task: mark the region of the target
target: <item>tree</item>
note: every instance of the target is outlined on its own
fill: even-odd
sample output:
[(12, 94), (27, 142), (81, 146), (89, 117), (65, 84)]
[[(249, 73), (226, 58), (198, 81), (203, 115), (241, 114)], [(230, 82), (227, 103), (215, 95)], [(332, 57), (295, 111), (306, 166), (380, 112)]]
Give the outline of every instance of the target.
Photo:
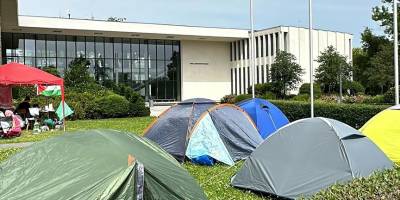
[(52, 65), (44, 67), (43, 66), (42, 70), (53, 75), (58, 76), (56, 77), (61, 77), (56, 67)]
[(394, 61), (393, 50), (393, 44), (380, 45), (380, 50), (371, 58), (370, 63), (372, 67), (368, 68), (364, 73), (368, 81), (368, 85), (374, 85), (379, 90), (380, 94), (384, 94), (388, 90), (394, 85), (394, 66), (393, 59)]
[(300, 65), (296, 61), (296, 57), (288, 52), (282, 51), (277, 53), (275, 60), (271, 67), (271, 80), (272, 90), (276, 93), (278, 97), (285, 97), (288, 91), (295, 89), (301, 81), (301, 76), (304, 72)]
[(88, 70), (88, 66), (90, 66), (90, 62), (84, 58), (80, 57), (76, 58), (69, 64), (68, 69), (65, 74), (64, 80), (65, 82), (66, 87), (79, 87), (90, 84), (94, 83), (94, 79), (90, 76), (90, 74)]
[(316, 80), (321, 86), (325, 92), (331, 93), (340, 84), (340, 80), (345, 81), (350, 79), (351, 77), (352, 68), (350, 64), (346, 60), (348, 59), (344, 56), (340, 55), (338, 51), (332, 46), (329, 46), (325, 51), (321, 53), (317, 60), (319, 66), (316, 70), (316, 74), (315, 76)]
[[(380, 24), (380, 26), (384, 28), (384, 31), (387, 36), (393, 37), (393, 13), (392, 9), (393, 5), (393, 0), (381, 0), (382, 4), (381, 6), (377, 6), (373, 8), (372, 13), (373, 11), (372, 19)], [(398, 15), (398, 19), (400, 15), (400, 13), (399, 12)], [(399, 26), (400, 28), (400, 23)]]

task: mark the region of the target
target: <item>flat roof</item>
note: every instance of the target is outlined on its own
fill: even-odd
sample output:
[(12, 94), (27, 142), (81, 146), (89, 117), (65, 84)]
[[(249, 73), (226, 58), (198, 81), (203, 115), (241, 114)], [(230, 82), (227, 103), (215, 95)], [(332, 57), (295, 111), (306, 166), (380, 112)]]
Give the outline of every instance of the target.
[(3, 31), (22, 32), (31, 32), (47, 34), (85, 35), (91, 36), (95, 35), (97, 36), (143, 38), (189, 40), (232, 41), (249, 37), (248, 30), (241, 29), (188, 26), (176, 25), (143, 23), (121, 22), (117, 22), (82, 19), (74, 19), (50, 17), (26, 16), (18, 16), (18, 27), (13, 26), (3, 27)]

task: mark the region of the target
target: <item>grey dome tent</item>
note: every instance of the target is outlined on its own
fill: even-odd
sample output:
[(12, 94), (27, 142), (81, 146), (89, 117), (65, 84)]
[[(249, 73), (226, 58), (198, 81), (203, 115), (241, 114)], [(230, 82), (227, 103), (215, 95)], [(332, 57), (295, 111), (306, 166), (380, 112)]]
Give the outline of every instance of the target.
[(183, 162), (186, 156), (190, 159), (193, 159), (202, 156), (209, 156), (218, 161), (225, 163), (229, 165), (233, 165), (235, 161), (243, 159), (249, 156), (255, 149), (263, 141), (250, 117), (241, 109), (234, 105), (218, 105), (213, 101), (205, 99), (193, 99), (176, 104), (165, 112), (153, 123), (148, 128), (145, 132), (145, 137), (157, 143), (165, 150), (175, 157), (179, 162)]
[(0, 200), (30, 200), (77, 199), (138, 199), (197, 199), (201, 200), (206, 199), (205, 194), (192, 176), (172, 157), (152, 142), (133, 134), (106, 130), (94, 130), (67, 134), (46, 140), (35, 144), (25, 149), (0, 165)]
[(342, 183), (360, 177), (366, 177), (375, 171), (379, 170), (392, 168), (392, 163), (378, 147), (358, 131), (351, 127), (345, 124), (335, 120), (323, 118), (313, 118), (296, 121), (280, 129), (264, 141), (245, 162), (243, 166), (231, 180), (231, 184), (236, 187), (252, 190), (259, 192), (273, 194), (280, 197), (291, 198), (307, 197), (335, 183)]

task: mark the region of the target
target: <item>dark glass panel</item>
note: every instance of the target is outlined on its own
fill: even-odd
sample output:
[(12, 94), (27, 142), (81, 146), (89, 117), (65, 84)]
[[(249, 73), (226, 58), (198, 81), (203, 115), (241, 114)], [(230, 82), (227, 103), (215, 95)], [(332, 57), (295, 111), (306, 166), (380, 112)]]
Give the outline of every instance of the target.
[(55, 35), (47, 35), (46, 45), (47, 57), (50, 57), (55, 58), (56, 56), (56, 39)]
[(30, 57), (35, 57), (35, 35), (31, 34), (25, 34), (25, 56)]
[(25, 64), (31, 66), (36, 66), (35, 58), (33, 57), (25, 57)]
[(131, 64), (131, 60), (123, 60), (123, 82), (129, 85), (131, 85), (132, 75)]
[(114, 57), (114, 80), (115, 80), (117, 84), (123, 82), (122, 69), (122, 60), (120, 59), (115, 59)]
[(86, 54), (87, 58), (95, 58), (95, 48), (94, 37), (86, 37)]
[(46, 66), (51, 66), (56, 67), (57, 66), (56, 59), (57, 58), (47, 58), (47, 62)]
[(41, 68), (45, 67), (46, 66), (47, 66), (46, 58), (44, 57), (45, 58), (41, 58), (37, 57), (36, 60), (36, 67)]
[(101, 82), (107, 79), (107, 69), (105, 67), (105, 60), (101, 58), (96, 58), (95, 60), (94, 58), (95, 64), (94, 68), (95, 72), (94, 75), (96, 80)]
[[(66, 57), (66, 40), (65, 36), (61, 35), (57, 35), (57, 57)], [(65, 64), (65, 61), (64, 62)]]
[(96, 58), (102, 58), (106, 57), (104, 55), (104, 39), (101, 37), (96, 37), (95, 40), (95, 46)]
[(76, 57), (76, 53), (75, 48), (76, 47), (75, 42), (75, 37), (73, 36), (67, 36), (67, 57), (71, 58), (75, 58)]
[(57, 70), (61, 76), (65, 76), (64, 75), (66, 68), (66, 58), (57, 58)]
[(148, 49), (147, 45), (148, 41), (146, 40), (140, 40), (140, 59), (148, 59)]
[(157, 59), (157, 41), (155, 40), (149, 40), (148, 45), (149, 60), (150, 59), (155, 60)]
[[(37, 35), (36, 46), (36, 57), (46, 57), (46, 40), (45, 35)], [(39, 65), (39, 63), (36, 64)]]
[(173, 48), (172, 41), (165, 41), (165, 60), (169, 60), (168, 61), (172, 60), (173, 52)]
[(164, 41), (162, 40), (158, 40), (157, 43), (157, 60), (165, 60), (165, 52)]
[(105, 58), (113, 58), (113, 54), (114, 50), (113, 49), (113, 45), (112, 38), (104, 38), (105, 52)]
[(113, 77), (114, 77), (113, 74), (113, 69), (114, 71), (113, 64), (113, 59), (105, 59), (105, 71), (104, 69), (106, 76), (105, 74), (105, 79), (110, 80), (114, 80)]
[(139, 40), (137, 39), (132, 39), (131, 44), (132, 58), (135, 59), (139, 59), (140, 54), (139, 49)]
[(150, 90), (149, 93), (152, 99), (156, 99), (157, 97), (157, 64), (156, 60), (150, 60), (149, 63), (149, 77), (150, 87), (149, 85)]
[(85, 57), (85, 37), (83, 36), (77, 36), (76, 39), (76, 53), (77, 57)]
[(123, 59), (131, 59), (131, 48), (130, 39), (123, 39), (123, 51), (122, 49), (123, 55)]
[(14, 52), (13, 56), (23, 57), (24, 55), (24, 34), (19, 33), (15, 33), (14, 35), (13, 33), (13, 47), (11, 47), (15, 50), (15, 54)]
[(122, 57), (122, 45), (121, 41), (122, 42), (120, 38), (114, 38), (114, 58), (117, 58), (121, 59)]
[[(12, 41), (12, 33), (3, 33), (2, 36), (2, 47), (5, 51), (6, 52), (2, 54), (4, 57), (9, 56), (13, 56)], [(7, 63), (13, 61), (9, 61), (9, 59), (7, 59)]]

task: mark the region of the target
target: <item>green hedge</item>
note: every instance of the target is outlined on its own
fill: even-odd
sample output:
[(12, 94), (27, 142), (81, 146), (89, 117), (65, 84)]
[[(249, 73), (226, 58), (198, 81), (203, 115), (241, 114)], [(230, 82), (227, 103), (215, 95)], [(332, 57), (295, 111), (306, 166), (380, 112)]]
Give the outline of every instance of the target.
[(334, 199), (367, 199), (371, 200), (386, 199), (400, 199), (400, 168), (398, 166), (394, 169), (376, 173), (368, 178), (364, 178), (356, 179), (347, 184), (340, 184), (332, 186), (331, 187), (316, 194), (309, 199), (319, 200)]
[(97, 114), (99, 118), (113, 118), (124, 117), (129, 116), (129, 111), (130, 105), (128, 100), (122, 96), (116, 94), (112, 94), (103, 97), (97, 98), (94, 102), (94, 106), (93, 111)]
[[(368, 120), (381, 111), (389, 107), (390, 106), (384, 105), (376, 105), (354, 104), (345, 104), (323, 103), (317, 102), (314, 104), (315, 114), (316, 117), (323, 117), (335, 119), (339, 121), (343, 122), (357, 129), (364, 125)], [(297, 120), (310, 117), (310, 105), (308, 102), (290, 101), (277, 101), (275, 100), (271, 102), (280, 108), (291, 121)]]

